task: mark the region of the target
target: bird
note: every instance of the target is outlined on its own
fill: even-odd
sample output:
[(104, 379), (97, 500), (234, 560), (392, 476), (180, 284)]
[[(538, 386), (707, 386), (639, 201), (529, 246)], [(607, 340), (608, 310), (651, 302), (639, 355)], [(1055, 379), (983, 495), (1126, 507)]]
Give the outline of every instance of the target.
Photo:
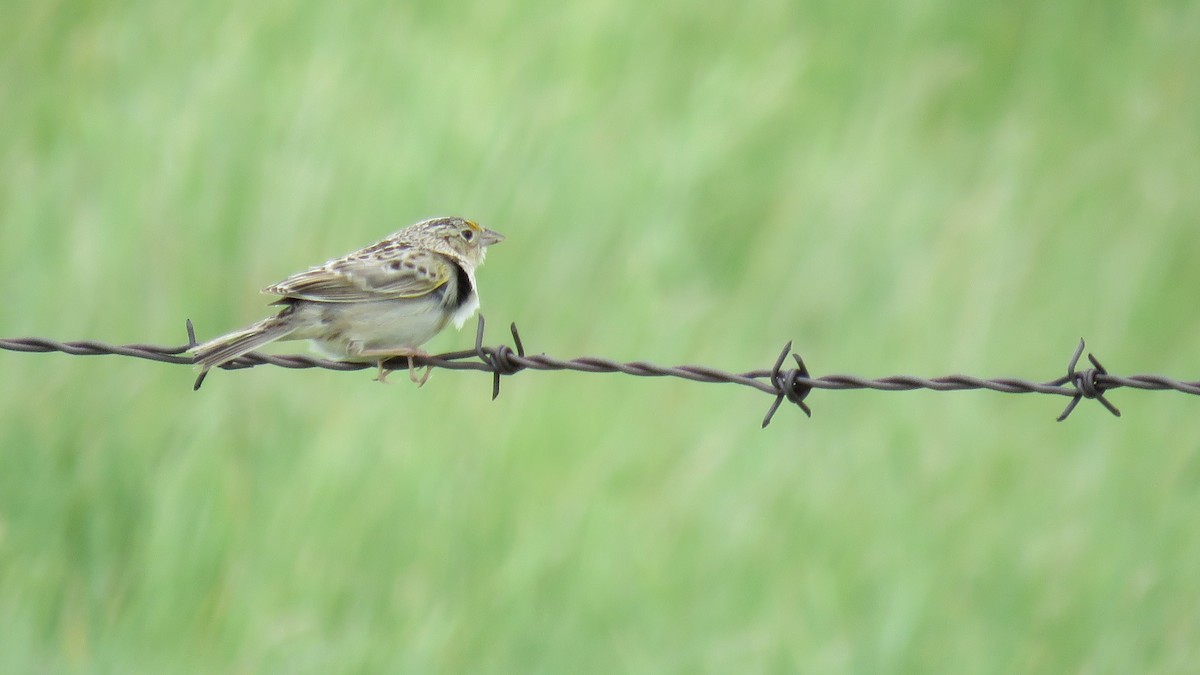
[(484, 262), (488, 247), (506, 239), (503, 235), (460, 217), (438, 217), (412, 224), (371, 245), (289, 277), (261, 292), (282, 297), (271, 304), (284, 306), (277, 315), (193, 347), (194, 363), (201, 369), (195, 385), (197, 389), (208, 371), (272, 342), (309, 339), (315, 351), (333, 360), (378, 363), (377, 381), (386, 382), (385, 360), (394, 357), (408, 357), (410, 379), (421, 387), (429, 377), (429, 367), (418, 380), (411, 357), (429, 355), (419, 348), (452, 321), (459, 330), (481, 305), (474, 271)]

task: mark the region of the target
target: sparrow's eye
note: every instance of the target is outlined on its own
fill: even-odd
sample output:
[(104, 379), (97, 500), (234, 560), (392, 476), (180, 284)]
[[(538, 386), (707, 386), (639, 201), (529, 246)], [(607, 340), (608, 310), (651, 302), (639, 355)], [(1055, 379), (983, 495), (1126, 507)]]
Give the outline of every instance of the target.
[(465, 241), (470, 242), (474, 236), (474, 232), (469, 229), (465, 229), (460, 232), (460, 235)]

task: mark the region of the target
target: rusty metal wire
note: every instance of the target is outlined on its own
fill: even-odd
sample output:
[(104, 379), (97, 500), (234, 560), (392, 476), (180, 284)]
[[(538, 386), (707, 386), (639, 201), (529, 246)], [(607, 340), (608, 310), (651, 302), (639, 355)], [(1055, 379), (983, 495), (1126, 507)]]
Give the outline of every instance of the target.
[[(849, 375), (826, 375), (813, 378), (800, 355), (792, 353), (792, 341), (785, 345), (771, 368), (736, 373), (705, 366), (685, 365), (667, 367), (639, 361), (621, 362), (593, 356), (562, 360), (542, 354), (527, 355), (515, 323), (510, 325), (514, 348), (503, 344), (493, 347), (483, 345), (485, 320), (479, 316), (474, 349), (413, 358), (414, 366), (458, 370), (472, 370), (492, 373), (492, 398), (499, 396), (501, 376), (511, 376), (523, 370), (570, 371), (593, 373), (621, 373), (642, 377), (673, 377), (697, 382), (737, 384), (755, 389), (775, 397), (761, 423), (765, 429), (785, 399), (800, 408), (806, 415), (812, 416), (806, 400), (814, 389), (838, 390), (865, 389), (884, 391), (908, 391), (924, 389), (936, 391), (988, 390), (1006, 393), (1032, 393), (1056, 395), (1071, 399), (1057, 419), (1063, 422), (1083, 399), (1095, 399), (1116, 417), (1121, 413), (1104, 395), (1114, 389), (1170, 390), (1200, 396), (1200, 381), (1182, 381), (1159, 375), (1118, 376), (1110, 374), (1093, 354), (1087, 354), (1092, 367), (1076, 370), (1086, 345), (1082, 338), (1070, 359), (1064, 376), (1044, 383), (1017, 378), (983, 378), (961, 375), (928, 378), (900, 375), (872, 379)], [(0, 338), (0, 349), (22, 352), (61, 352), (74, 355), (119, 355), (167, 363), (191, 365), (194, 359), (186, 353), (197, 344), (191, 320), (187, 322), (188, 343), (174, 348), (144, 344), (112, 345), (96, 341), (61, 342), (44, 338)], [(377, 367), (372, 363), (351, 363), (294, 355), (273, 355), (253, 352), (220, 367), (229, 371), (269, 364), (290, 369), (316, 368), (347, 371)], [(384, 367), (395, 371), (409, 368), (407, 357), (385, 360)], [(783, 368), (790, 353), (796, 367)], [(199, 389), (206, 375), (200, 374), (193, 387)]]

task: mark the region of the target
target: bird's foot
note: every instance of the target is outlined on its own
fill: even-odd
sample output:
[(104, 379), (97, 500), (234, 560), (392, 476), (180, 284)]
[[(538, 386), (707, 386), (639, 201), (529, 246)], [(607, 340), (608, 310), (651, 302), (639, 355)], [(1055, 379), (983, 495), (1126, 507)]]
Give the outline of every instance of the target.
[(393, 371), (385, 367), (385, 363), (389, 358), (407, 357), (410, 380), (419, 387), (425, 384), (431, 376), (432, 366), (425, 366), (423, 374), (418, 377), (417, 373), (418, 369), (414, 362), (414, 357), (426, 357), (430, 355), (426, 352), (418, 349), (405, 349), (401, 350), (365, 350), (356, 355), (359, 356), (377, 358), (377, 374), (374, 380), (386, 384), (388, 375)]

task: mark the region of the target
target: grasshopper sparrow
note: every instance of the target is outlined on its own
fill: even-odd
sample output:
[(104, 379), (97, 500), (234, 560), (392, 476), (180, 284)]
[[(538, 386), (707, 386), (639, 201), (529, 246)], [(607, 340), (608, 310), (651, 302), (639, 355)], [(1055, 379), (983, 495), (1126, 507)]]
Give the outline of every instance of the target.
[(438, 333), (452, 320), (458, 329), (480, 307), (474, 271), (484, 261), (487, 247), (503, 240), (503, 235), (461, 218), (443, 216), (411, 225), (368, 247), (297, 274), (262, 291), (283, 297), (272, 304), (285, 306), (278, 315), (194, 347), (195, 361), (201, 368), (201, 376), (209, 370), (274, 341), (309, 339), (316, 350), (329, 358), (348, 361), (376, 361), (379, 365), (379, 381), (385, 380), (384, 359), (409, 356), (410, 379), (422, 385), (428, 377), (429, 369), (419, 381), (413, 370), (412, 357), (427, 355), (419, 347)]

